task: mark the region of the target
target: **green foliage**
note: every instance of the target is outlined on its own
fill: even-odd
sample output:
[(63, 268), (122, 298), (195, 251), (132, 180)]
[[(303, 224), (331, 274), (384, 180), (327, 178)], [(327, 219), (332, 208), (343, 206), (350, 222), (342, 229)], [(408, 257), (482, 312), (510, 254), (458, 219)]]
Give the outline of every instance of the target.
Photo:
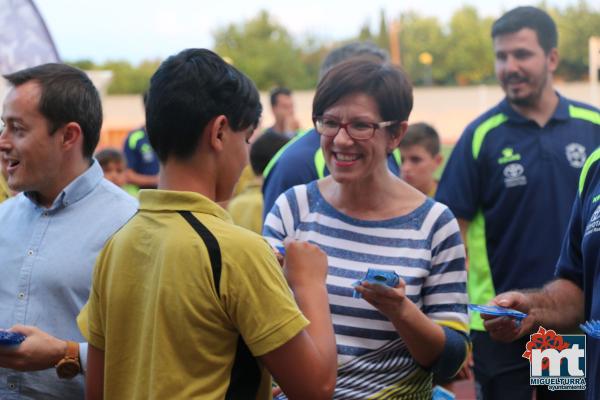
[(79, 60), (75, 62), (70, 63), (68, 64), (72, 66), (83, 70), (90, 70), (97, 69), (97, 68), (93, 61), (92, 61), (88, 59), (83, 59), (85, 60)]
[(379, 32), (375, 43), (380, 47), (384, 49), (389, 49), (390, 43), (389, 33), (388, 32), (386, 19), (384, 10), (382, 8), (380, 12)]
[(108, 94), (143, 93), (148, 87), (150, 78), (158, 67), (160, 61), (145, 61), (136, 68), (127, 62), (123, 61), (110, 61), (104, 64), (103, 69), (108, 69), (113, 71), (113, 79), (108, 88)]
[[(432, 75), (434, 82), (443, 83), (447, 78), (444, 64), (445, 52), (445, 44), (446, 40), (443, 33), (442, 28), (437, 19), (432, 17), (424, 18), (414, 12), (403, 14), (400, 18), (400, 24), (401, 28), (400, 37), (400, 49), (403, 67), (412, 78), (415, 84), (419, 84), (424, 82), (428, 73), (428, 68), (432, 68)], [(431, 54), (433, 61), (432, 66), (427, 66), (420, 63), (419, 55), (424, 52)]]
[(562, 13), (552, 9), (559, 32), (559, 52), (561, 60), (557, 74), (568, 80), (573, 80), (586, 79), (588, 75), (589, 64), (588, 47), (588, 41), (590, 36), (600, 36), (600, 12), (593, 10), (586, 1), (581, 0), (575, 5), (568, 6)]
[(374, 42), (374, 38), (370, 30), (370, 27), (368, 22), (366, 22), (361, 28), (358, 36), (358, 40), (361, 41), (369, 41)]
[(275, 86), (286, 86), (294, 89), (307, 87), (314, 84), (315, 80), (311, 75), (308, 68), (302, 63), (303, 59), (311, 60), (311, 53), (304, 54), (301, 47), (296, 45), (293, 39), (286, 29), (269, 15), (267, 11), (261, 11), (258, 16), (240, 25), (231, 24), (214, 32), (215, 45), (214, 50), (223, 57), (228, 57), (236, 67), (248, 75), (255, 83), (259, 89), (267, 90)]
[[(372, 32), (369, 20), (358, 29), (357, 36), (345, 39), (337, 43), (324, 43), (316, 37), (303, 38), (300, 42), (293, 37), (284, 26), (265, 11), (261, 11), (253, 18), (238, 24), (230, 24), (217, 29), (213, 34), (216, 52), (230, 61), (253, 80), (259, 89), (267, 90), (280, 85), (295, 89), (314, 89), (317, 83), (319, 67), (327, 52), (338, 45), (357, 40), (374, 42), (381, 47), (389, 50), (390, 40), (388, 26), (389, 22), (382, 8), (379, 17), (378, 32)], [(494, 81), (494, 64), (493, 45), (490, 33), (494, 18), (479, 16), (475, 8), (471, 6), (464, 6), (455, 12), (447, 26), (442, 25), (436, 18), (422, 16), (413, 12), (405, 13), (393, 18), (400, 21), (399, 41), (402, 64), (417, 85), (432, 81), (437, 84), (472, 84)], [(538, 5), (549, 12), (556, 22), (559, 30), (559, 52), (561, 60), (557, 76), (566, 80), (585, 79), (588, 73), (588, 41), (590, 36), (600, 36), (600, 10), (597, 5), (592, 6), (585, 0), (581, 0), (562, 9), (549, 7), (545, 1)], [(139, 94), (146, 90), (151, 76), (159, 65), (159, 60), (145, 61), (136, 66), (126, 61), (108, 61), (98, 65), (90, 60), (79, 60), (70, 64), (85, 70), (98, 69), (109, 69), (113, 71), (113, 79), (107, 91), (112, 94), (132, 93)], [(429, 66), (421, 63), (418, 56), (425, 52), (430, 53), (433, 63)]]
[(109, 94), (141, 94), (149, 87), (149, 80), (160, 64), (160, 60), (147, 60), (142, 62), (137, 67), (124, 60), (116, 61), (109, 61), (100, 64), (96, 64), (90, 60), (79, 60), (68, 64), (84, 70), (111, 70), (114, 74), (107, 90)]
[(446, 48), (450, 51), (446, 53), (444, 69), (450, 78), (459, 84), (468, 84), (481, 82), (493, 75), (494, 71), (493, 67), (494, 61), (492, 41), (490, 35), (491, 27), (493, 20), (489, 18), (480, 19), (476, 9), (471, 6), (465, 6), (455, 12), (450, 21), (450, 32), (447, 39), (448, 44)]

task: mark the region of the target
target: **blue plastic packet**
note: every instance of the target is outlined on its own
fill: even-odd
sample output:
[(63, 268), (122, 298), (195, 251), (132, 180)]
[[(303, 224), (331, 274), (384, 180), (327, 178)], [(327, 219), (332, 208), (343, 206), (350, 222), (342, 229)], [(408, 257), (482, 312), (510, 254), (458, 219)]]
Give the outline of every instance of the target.
[(517, 310), (512, 309), (493, 305), (485, 305), (469, 304), (469, 309), (478, 312), (482, 314), (498, 316), (507, 316), (518, 320), (519, 321), (527, 317), (527, 314), (521, 312)]
[(436, 386), (433, 388), (432, 395), (432, 400), (454, 400), (456, 399), (455, 395), (451, 392), (440, 386)]
[(26, 336), (16, 332), (12, 332), (0, 330), (0, 346), (5, 348), (10, 347), (15, 347), (25, 340)]
[(279, 253), (283, 256), (285, 256), (285, 247), (283, 246), (275, 246), (275, 247)]
[(584, 323), (580, 325), (580, 327), (584, 333), (585, 333), (589, 336), (596, 339), (600, 339), (600, 320), (590, 320), (592, 321), (587, 321)]
[[(352, 286), (355, 287), (360, 285), (364, 282), (367, 282), (375, 284), (380, 284), (385, 285), (392, 288), (397, 286), (400, 278), (398, 274), (393, 271), (384, 270), (369, 268), (364, 278), (353, 283)], [(361, 294), (355, 289), (353, 293), (353, 298), (362, 298)]]

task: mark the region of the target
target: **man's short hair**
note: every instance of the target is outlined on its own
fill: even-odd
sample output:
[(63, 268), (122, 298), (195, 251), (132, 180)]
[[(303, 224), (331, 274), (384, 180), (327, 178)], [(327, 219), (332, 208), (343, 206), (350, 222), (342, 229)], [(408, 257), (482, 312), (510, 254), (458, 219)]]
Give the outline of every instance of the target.
[(280, 95), (291, 96), (292, 93), (290, 89), (283, 87), (277, 87), (270, 91), (270, 103), (273, 108), (277, 103), (278, 99), (279, 94)]
[(494, 22), (491, 35), (493, 39), (501, 35), (517, 32), (525, 28), (533, 29), (536, 32), (538, 41), (547, 55), (552, 49), (557, 47), (558, 35), (556, 25), (552, 18), (544, 11), (538, 8), (530, 6), (522, 6), (513, 9), (507, 12)]
[[(412, 86), (406, 74), (400, 68), (388, 63), (384, 63), (362, 58), (348, 60), (337, 65), (327, 72), (318, 85), (313, 102), (313, 117), (322, 116), (325, 111), (345, 96), (357, 94), (365, 94), (373, 98), (378, 107), (378, 112), (384, 121), (406, 121), (412, 109), (413, 103)], [(397, 131), (398, 125), (394, 125), (387, 129), (390, 133)]]
[(250, 149), (250, 162), (253, 172), (257, 175), (262, 175), (264, 170), (273, 156), (289, 141), (289, 138), (274, 132), (266, 132), (259, 137), (252, 145)]
[(62, 126), (71, 122), (78, 122), (83, 134), (83, 144), (82, 149), (84, 157), (91, 158), (100, 138), (100, 131), (102, 123), (102, 107), (99, 94), (92, 82), (84, 72), (74, 67), (63, 64), (49, 63), (22, 70), (3, 76), (12, 86), (16, 87), (31, 81), (36, 82), (40, 87), (40, 96), (38, 110), (49, 122), (49, 131), (51, 135)]
[(321, 80), (328, 71), (336, 65), (349, 59), (354, 57), (369, 58), (375, 61), (384, 62), (389, 62), (389, 56), (388, 52), (378, 47), (378, 46), (371, 42), (365, 41), (367, 42), (353, 42), (332, 50), (326, 57), (321, 65), (319, 73), (319, 80)]
[(430, 125), (426, 123), (416, 123), (409, 125), (406, 134), (400, 143), (399, 147), (406, 148), (414, 146), (423, 146), (431, 156), (436, 156), (440, 151), (440, 139), (436, 130)]
[(111, 163), (124, 163), (125, 161), (122, 153), (118, 150), (114, 148), (106, 148), (96, 153), (94, 157), (96, 158), (101, 167), (105, 168), (104, 167)]
[(188, 49), (170, 57), (162, 63), (151, 79), (146, 106), (146, 124), (149, 140), (159, 159), (164, 162), (168, 157), (173, 156), (182, 159), (189, 158), (195, 151), (207, 124), (214, 118), (221, 115), (226, 116), (230, 126), (235, 132), (257, 125), (262, 111), (258, 91), (251, 80), (212, 51), (205, 49)]

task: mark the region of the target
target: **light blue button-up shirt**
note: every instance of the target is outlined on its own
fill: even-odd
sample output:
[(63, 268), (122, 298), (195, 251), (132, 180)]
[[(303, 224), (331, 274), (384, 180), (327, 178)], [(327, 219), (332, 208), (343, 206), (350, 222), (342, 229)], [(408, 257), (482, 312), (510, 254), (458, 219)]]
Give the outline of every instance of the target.
[[(33, 197), (22, 193), (0, 204), (0, 328), (6, 329), (15, 324), (33, 325), (58, 338), (80, 342), (84, 342), (76, 323), (76, 317), (89, 297), (93, 268), (97, 255), (109, 237), (134, 215), (138, 202), (121, 189), (104, 179), (100, 166), (95, 160), (89, 169), (70, 183), (57, 197), (50, 208), (45, 208), (36, 203)], [(84, 378), (80, 375), (71, 381), (57, 378), (56, 371), (52, 368), (47, 370), (24, 373), (0, 368), (0, 399), (84, 399)], [(82, 353), (86, 352), (86, 346), (81, 346)]]

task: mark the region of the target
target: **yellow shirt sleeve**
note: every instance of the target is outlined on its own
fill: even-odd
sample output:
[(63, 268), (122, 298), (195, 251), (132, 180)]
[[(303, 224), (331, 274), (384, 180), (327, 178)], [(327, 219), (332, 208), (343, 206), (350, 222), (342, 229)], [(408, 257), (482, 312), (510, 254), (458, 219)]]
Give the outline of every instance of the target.
[(221, 291), (226, 311), (241, 334), (246, 344), (254, 356), (260, 356), (270, 352), (282, 346), (302, 331), (309, 323), (297, 306), (274, 254), (269, 245), (257, 235), (253, 235), (248, 243), (239, 243), (235, 251), (224, 252)]

